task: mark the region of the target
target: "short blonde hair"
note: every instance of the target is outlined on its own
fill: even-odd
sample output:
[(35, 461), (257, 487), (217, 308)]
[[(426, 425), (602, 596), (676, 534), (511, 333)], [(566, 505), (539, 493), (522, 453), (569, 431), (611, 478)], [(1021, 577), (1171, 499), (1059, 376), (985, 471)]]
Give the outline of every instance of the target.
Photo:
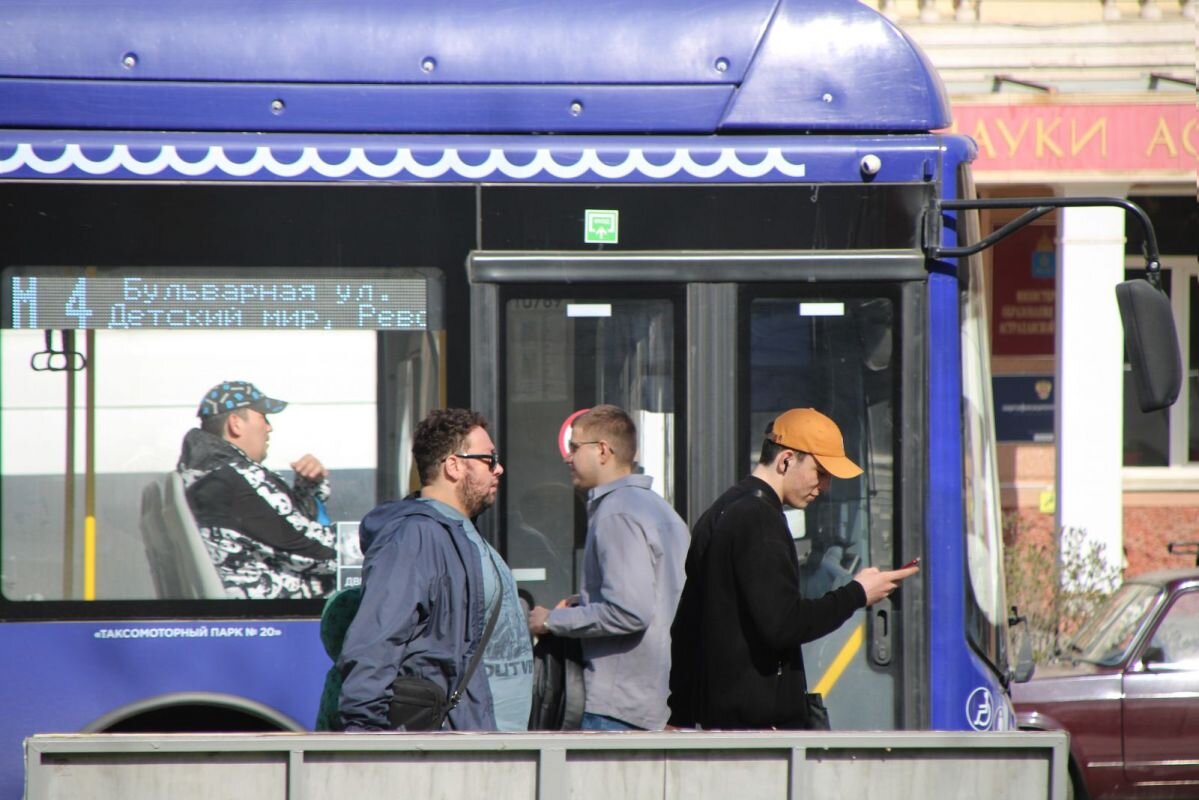
[(632, 465), (637, 455), (637, 428), (630, 415), (620, 407), (608, 404), (602, 404), (592, 408), (577, 418), (574, 423), (574, 428), (586, 430), (590, 437), (606, 441), (619, 462)]

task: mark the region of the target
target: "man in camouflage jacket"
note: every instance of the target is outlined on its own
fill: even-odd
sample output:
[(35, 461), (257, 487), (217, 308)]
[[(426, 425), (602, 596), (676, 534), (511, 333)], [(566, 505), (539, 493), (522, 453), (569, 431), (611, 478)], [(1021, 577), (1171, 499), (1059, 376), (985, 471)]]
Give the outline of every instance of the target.
[(310, 453), (290, 465), (295, 472), (295, 486), (288, 486), (283, 478), (262, 465), (272, 428), (266, 416), (284, 410), (286, 403), (267, 396), (248, 381), (225, 381), (207, 392), (198, 410), (201, 426), (186, 433), (178, 466), (200, 532), (229, 597), (254, 599), (307, 598), (327, 595), (334, 587), (336, 570), (335, 535), (325, 517), (323, 504), (330, 492), (327, 469)]

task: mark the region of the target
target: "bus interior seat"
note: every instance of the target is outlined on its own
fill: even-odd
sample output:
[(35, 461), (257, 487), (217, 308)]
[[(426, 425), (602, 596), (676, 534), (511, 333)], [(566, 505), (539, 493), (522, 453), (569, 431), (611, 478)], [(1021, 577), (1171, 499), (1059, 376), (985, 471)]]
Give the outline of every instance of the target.
[(165, 599), (225, 598), (224, 588), (205, 546), (187, 502), (181, 476), (172, 471), (162, 480), (156, 480), (145, 486), (142, 493), (140, 527), (157, 597)]
[(188, 503), (181, 475), (175, 471), (166, 475), (163, 502), (163, 517), (168, 536), (176, 553), (175, 563), (180, 567), (181, 596), (188, 598), (226, 598), (225, 589), (208, 552)]
[(145, 486), (142, 493), (141, 508), (139, 526), (156, 593), (161, 598), (178, 596), (180, 580), (176, 563), (176, 558), (167, 535), (163, 515), (163, 501), (162, 484), (155, 480)]

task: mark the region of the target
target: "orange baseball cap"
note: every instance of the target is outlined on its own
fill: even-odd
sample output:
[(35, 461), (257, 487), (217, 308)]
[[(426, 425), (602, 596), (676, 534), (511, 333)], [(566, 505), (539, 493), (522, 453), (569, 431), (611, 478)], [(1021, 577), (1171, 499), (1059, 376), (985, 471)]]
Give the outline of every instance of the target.
[(824, 469), (837, 478), (848, 479), (861, 475), (863, 470), (845, 455), (842, 433), (833, 420), (813, 408), (799, 408), (786, 411), (774, 420), (766, 437), (771, 441), (787, 448), (811, 454)]

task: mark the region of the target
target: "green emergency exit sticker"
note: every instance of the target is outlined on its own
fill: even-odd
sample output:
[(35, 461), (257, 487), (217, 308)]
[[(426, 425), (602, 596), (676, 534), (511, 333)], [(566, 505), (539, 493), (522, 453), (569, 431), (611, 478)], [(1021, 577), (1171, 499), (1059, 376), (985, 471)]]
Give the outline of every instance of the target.
[(619, 224), (619, 210), (597, 210), (587, 209), (585, 213), (585, 224), (584, 239), (585, 243), (608, 244), (614, 244), (618, 242)]

